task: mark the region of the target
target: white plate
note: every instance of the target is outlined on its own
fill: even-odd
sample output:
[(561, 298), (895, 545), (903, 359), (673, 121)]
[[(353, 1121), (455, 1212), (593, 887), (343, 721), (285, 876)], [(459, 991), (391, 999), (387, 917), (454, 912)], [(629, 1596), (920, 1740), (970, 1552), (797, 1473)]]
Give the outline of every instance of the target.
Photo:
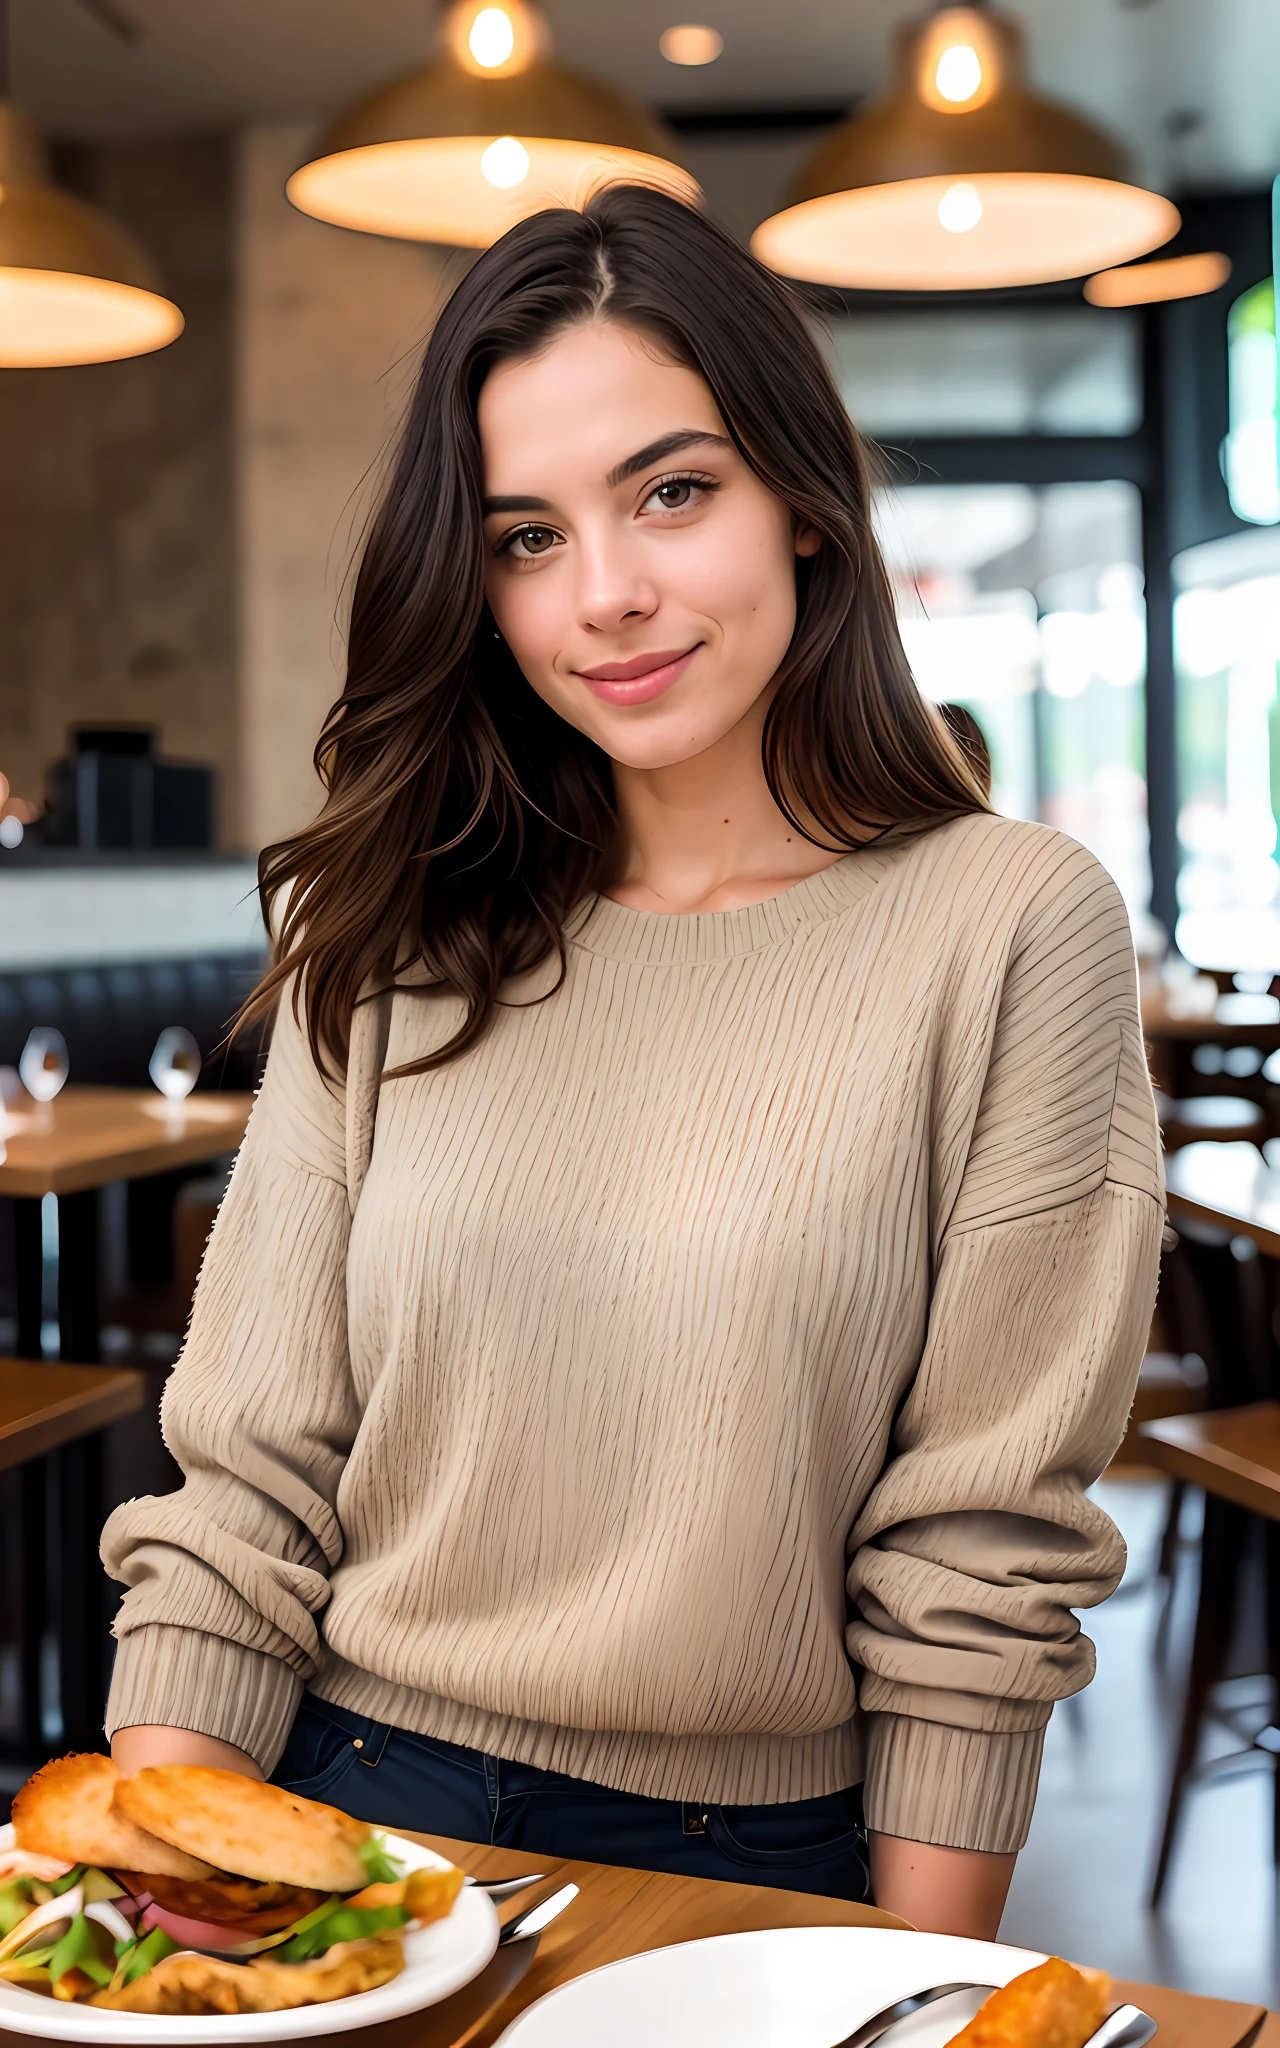
[[(435, 2004), (469, 1982), (486, 1966), (497, 1946), (499, 1923), (493, 1903), (479, 1887), (464, 1887), (449, 1917), (404, 1935), (405, 1969), (386, 1985), (343, 1999), (283, 2012), (187, 2018), (132, 2014), (53, 2000), (0, 1981), (0, 2028), (48, 2039), (102, 2044), (102, 2048), (123, 2048), (123, 2044), (222, 2044), (300, 2039), (374, 2025)], [(388, 1834), (387, 1847), (407, 1868), (442, 1867), (445, 1860), (418, 1844)], [(12, 1826), (0, 1828), (0, 1850), (13, 1844)]]
[[(498, 2048), (662, 2048), (830, 2048), (889, 2003), (935, 1984), (968, 1980), (1001, 1984), (1045, 1959), (1037, 1953), (979, 1941), (873, 1928), (805, 1927), (720, 1936), (651, 1951), (573, 1979), (526, 2009), (503, 2034)], [(941, 2048), (976, 2010), (986, 1993), (973, 1993), (964, 2001), (947, 2001), (945, 2018), (926, 2009), (899, 2026), (893, 2048)]]

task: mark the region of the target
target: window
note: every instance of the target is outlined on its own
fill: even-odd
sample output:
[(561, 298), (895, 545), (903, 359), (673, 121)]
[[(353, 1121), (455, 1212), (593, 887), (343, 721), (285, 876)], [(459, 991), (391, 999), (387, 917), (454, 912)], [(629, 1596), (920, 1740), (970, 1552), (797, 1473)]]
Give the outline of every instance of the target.
[(1228, 322), (1229, 430), (1223, 445), (1223, 470), (1233, 511), (1241, 520), (1264, 525), (1280, 523), (1280, 480), (1277, 444), (1277, 353), (1274, 279), (1267, 278), (1240, 296), (1230, 308)]
[(1047, 485), (911, 486), (880, 498), (877, 523), (897, 592), (904, 642), (918, 683), (931, 700), (964, 702), (983, 728), (993, 758), (993, 802), (1007, 814), (1051, 822), (1091, 847), (1113, 875), (1134, 918), (1148, 911), (1151, 885), (1144, 768), (1145, 615), (1142, 591), (1139, 493), (1129, 482), (1112, 481)]
[(1178, 945), (1198, 966), (1280, 972), (1280, 868), (1277, 864), (1277, 811), (1280, 804), (1280, 706), (1277, 701), (1277, 663), (1280, 658), (1280, 530), (1237, 534), (1187, 551), (1175, 561), (1174, 619), (1180, 806), (1178, 825), (1180, 851)]

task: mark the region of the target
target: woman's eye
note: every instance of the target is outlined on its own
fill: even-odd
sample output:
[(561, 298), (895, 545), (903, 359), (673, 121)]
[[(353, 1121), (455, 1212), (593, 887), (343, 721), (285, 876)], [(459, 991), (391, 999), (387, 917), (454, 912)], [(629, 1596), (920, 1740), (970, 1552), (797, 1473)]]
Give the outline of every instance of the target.
[(537, 555), (548, 551), (555, 543), (557, 536), (553, 530), (539, 527), (525, 527), (511, 537), (510, 545), (518, 547), (520, 551), (527, 555)]
[(686, 509), (718, 487), (717, 479), (709, 477), (705, 478), (692, 475), (665, 478), (650, 492), (642, 509), (673, 512)]

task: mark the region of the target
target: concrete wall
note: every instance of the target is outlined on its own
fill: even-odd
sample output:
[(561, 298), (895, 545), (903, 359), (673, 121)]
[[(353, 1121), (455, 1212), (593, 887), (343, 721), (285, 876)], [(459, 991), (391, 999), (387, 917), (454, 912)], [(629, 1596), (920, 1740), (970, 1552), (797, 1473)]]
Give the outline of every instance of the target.
[(229, 140), (221, 137), (81, 150), (60, 160), (59, 173), (134, 229), (161, 267), (166, 287), (186, 312), (187, 330), (167, 351), (123, 363), (0, 373), (0, 767), (19, 796), (39, 797), (47, 764), (62, 751), (65, 728), (73, 721), (143, 720), (159, 724), (169, 753), (214, 762), (221, 776), (223, 840), (237, 837), (231, 370), (230, 344), (233, 268)]
[(239, 140), (237, 223), (240, 285), (236, 333), (240, 620), (240, 728), (244, 843), (257, 847), (307, 821), (321, 798), (310, 755), (325, 713), (340, 688), (343, 654), (341, 613), (352, 556), (376, 494), (385, 452), (402, 415), (441, 294), (460, 273), (459, 261), (422, 246), (351, 233), (310, 220), (288, 205), (282, 186), (304, 150), (308, 129), (277, 125), (247, 131)]

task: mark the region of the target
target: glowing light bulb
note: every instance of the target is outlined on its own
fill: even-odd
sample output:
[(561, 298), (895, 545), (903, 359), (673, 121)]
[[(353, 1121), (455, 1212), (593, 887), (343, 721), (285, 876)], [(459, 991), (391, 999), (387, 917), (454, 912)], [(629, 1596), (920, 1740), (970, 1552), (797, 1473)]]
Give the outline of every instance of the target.
[(523, 182), (529, 171), (530, 161), (527, 150), (515, 137), (505, 136), (497, 139), (486, 148), (481, 158), (481, 170), (488, 182), (499, 189), (511, 189)]
[(476, 15), (468, 37), (468, 47), (477, 64), (487, 69), (497, 68), (505, 64), (512, 55), (515, 43), (514, 27), (508, 14), (501, 7), (485, 7)]
[(940, 199), (937, 208), (937, 216), (942, 227), (952, 233), (964, 233), (976, 226), (983, 216), (983, 205), (977, 189), (970, 183), (961, 181), (949, 186)]
[(939, 58), (935, 73), (935, 83), (940, 96), (953, 104), (961, 104), (970, 100), (977, 94), (983, 82), (983, 69), (978, 53), (970, 44), (957, 44), (944, 49)]
[(667, 61), (680, 65), (701, 66), (715, 61), (723, 51), (723, 38), (717, 30), (705, 24), (684, 23), (673, 26), (664, 31), (659, 39), (660, 52)]

